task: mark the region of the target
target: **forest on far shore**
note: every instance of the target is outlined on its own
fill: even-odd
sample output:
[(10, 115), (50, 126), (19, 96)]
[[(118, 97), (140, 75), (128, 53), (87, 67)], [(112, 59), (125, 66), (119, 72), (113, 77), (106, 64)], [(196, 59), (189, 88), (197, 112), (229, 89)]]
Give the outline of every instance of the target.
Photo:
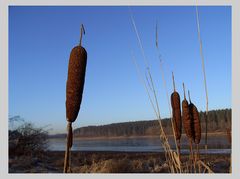
[[(159, 124), (157, 120), (149, 120), (145, 121), (137, 121), (131, 122), (115, 123), (106, 125), (94, 126), (81, 127), (74, 130), (74, 136), (77, 137), (107, 137), (130, 136), (142, 136), (159, 135)], [(220, 110), (213, 110), (209, 111), (208, 116), (208, 131), (209, 133), (214, 132), (226, 132), (227, 128), (231, 128), (231, 109), (222, 109)], [(167, 134), (172, 134), (171, 122), (168, 117), (167, 119), (162, 119), (162, 123), (164, 130)], [(204, 134), (205, 130), (205, 120), (204, 118), (205, 112), (200, 112), (201, 126), (202, 131)], [(182, 132), (184, 133), (184, 128)]]

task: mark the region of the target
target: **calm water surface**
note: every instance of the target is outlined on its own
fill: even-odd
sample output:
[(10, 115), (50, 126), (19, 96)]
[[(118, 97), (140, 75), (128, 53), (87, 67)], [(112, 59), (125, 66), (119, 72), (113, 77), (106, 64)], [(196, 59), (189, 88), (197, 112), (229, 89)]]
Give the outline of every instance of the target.
[[(159, 152), (163, 151), (163, 148), (162, 148), (160, 139), (156, 137), (152, 138), (134, 138), (112, 139), (95, 139), (97, 140), (92, 139), (86, 140), (88, 139), (75, 139), (73, 142), (72, 150), (75, 151), (117, 151), (134, 152), (132, 151), (139, 152)], [(221, 138), (217, 137), (218, 138), (210, 137), (209, 138), (209, 148), (208, 152), (211, 153), (231, 153), (230, 145), (227, 142), (227, 141)], [(58, 138), (60, 139), (49, 139), (49, 150), (56, 151), (64, 151), (65, 149), (66, 143), (66, 139)], [(181, 142), (182, 152), (184, 153), (188, 153), (188, 144), (187, 140), (183, 138)], [(174, 141), (171, 138), (169, 142), (171, 146), (174, 150), (175, 146)], [(204, 139), (203, 141), (199, 144), (203, 146)], [(204, 153), (204, 150), (200, 150), (201, 153)]]

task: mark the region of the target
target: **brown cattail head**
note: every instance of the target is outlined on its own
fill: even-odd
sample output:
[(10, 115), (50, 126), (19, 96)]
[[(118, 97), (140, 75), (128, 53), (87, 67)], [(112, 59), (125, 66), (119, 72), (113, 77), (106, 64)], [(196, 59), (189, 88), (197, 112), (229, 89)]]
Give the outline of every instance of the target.
[(184, 100), (182, 102), (182, 117), (184, 129), (187, 137), (188, 137), (189, 141), (190, 141), (194, 140), (193, 136), (192, 123), (190, 113), (188, 102), (186, 99), (185, 90), (184, 84), (183, 82), (184, 96)]
[(174, 76), (172, 72), (173, 81), (174, 91), (171, 95), (171, 100), (172, 112), (172, 116), (174, 128), (175, 133), (177, 141), (178, 140), (180, 140), (182, 131), (182, 124), (181, 113), (180, 98), (179, 94), (176, 91), (175, 87)]
[(195, 144), (199, 144), (201, 139), (201, 126), (199, 113), (197, 107), (191, 102), (190, 93), (188, 90), (189, 99), (190, 103), (189, 105), (190, 115), (192, 123), (192, 125), (193, 137)]
[(80, 44), (72, 49), (70, 56), (68, 68), (68, 76), (66, 88), (66, 116), (68, 121), (70, 122), (74, 122), (77, 118), (81, 103), (82, 99), (82, 95), (84, 87), (85, 75), (87, 60), (87, 53), (85, 49)]
[(191, 121), (192, 121), (192, 125), (193, 137), (195, 144), (199, 144), (201, 139), (201, 126), (199, 113), (197, 108), (191, 101), (190, 97), (190, 93), (188, 90), (189, 100), (190, 102), (189, 106)]
[(180, 140), (182, 131), (182, 125), (181, 112), (180, 101), (180, 97), (179, 95), (176, 91), (172, 93), (171, 98), (172, 112), (174, 128), (175, 133), (177, 141), (178, 140)]

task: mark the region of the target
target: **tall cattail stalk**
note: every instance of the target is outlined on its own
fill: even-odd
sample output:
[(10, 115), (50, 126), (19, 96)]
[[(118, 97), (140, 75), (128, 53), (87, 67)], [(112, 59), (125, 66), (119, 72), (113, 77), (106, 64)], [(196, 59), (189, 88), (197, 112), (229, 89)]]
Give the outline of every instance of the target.
[(173, 128), (175, 132), (177, 143), (178, 152), (179, 156), (179, 161), (180, 159), (180, 142), (182, 130), (182, 124), (181, 113), (180, 100), (180, 96), (176, 90), (175, 85), (174, 75), (172, 71), (172, 76), (174, 92), (171, 95), (171, 99), (172, 111)]
[(194, 139), (193, 135), (193, 131), (192, 124), (191, 116), (189, 108), (189, 106), (188, 102), (186, 98), (185, 89), (184, 82), (183, 84), (184, 100), (182, 102), (182, 117), (184, 129), (189, 142), (190, 152), (190, 160), (193, 160), (193, 154), (192, 143)]
[(199, 144), (201, 140), (201, 126), (199, 113), (197, 107), (192, 103), (190, 95), (190, 91), (188, 89), (189, 102), (189, 106), (190, 114), (192, 122), (193, 138), (194, 142), (196, 146), (196, 155), (195, 160), (198, 160), (199, 158)]
[(206, 108), (205, 125), (205, 150), (207, 154), (208, 143), (207, 139), (209, 138), (207, 137), (208, 131), (208, 94), (206, 78), (206, 74), (205, 70), (204, 59), (202, 45), (202, 41), (200, 31), (200, 26), (199, 17), (198, 8), (196, 5), (196, 15), (197, 25), (198, 37), (200, 48), (200, 52), (202, 63), (202, 68), (204, 79), (205, 94), (206, 98)]
[(87, 53), (84, 47), (82, 47), (82, 34), (86, 32), (85, 31), (83, 25), (81, 25), (81, 30), (80, 41), (79, 45), (75, 46), (72, 50), (70, 54), (69, 62), (68, 67), (68, 74), (66, 88), (66, 116), (68, 124), (67, 127), (67, 139), (65, 155), (64, 162), (64, 173), (67, 173), (70, 169), (71, 171), (70, 164), (70, 150), (72, 146), (73, 137), (72, 130), (72, 124), (76, 119), (78, 115), (79, 112), (82, 99), (83, 92), (85, 79), (85, 75), (87, 62)]

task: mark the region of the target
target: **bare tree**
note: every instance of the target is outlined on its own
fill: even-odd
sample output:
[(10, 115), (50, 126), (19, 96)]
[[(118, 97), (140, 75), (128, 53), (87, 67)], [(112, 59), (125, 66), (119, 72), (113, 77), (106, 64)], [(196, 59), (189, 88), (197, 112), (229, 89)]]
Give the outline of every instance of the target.
[(19, 123), (18, 127), (10, 129), (9, 130), (9, 156), (30, 155), (37, 155), (38, 153), (43, 151), (47, 149), (47, 145), (48, 131), (43, 127), (38, 127), (40, 128), (35, 127), (32, 123), (28, 122), (26, 122), (19, 116), (9, 117), (9, 122), (10, 126), (14, 126), (12, 124), (13, 122), (17, 122)]

